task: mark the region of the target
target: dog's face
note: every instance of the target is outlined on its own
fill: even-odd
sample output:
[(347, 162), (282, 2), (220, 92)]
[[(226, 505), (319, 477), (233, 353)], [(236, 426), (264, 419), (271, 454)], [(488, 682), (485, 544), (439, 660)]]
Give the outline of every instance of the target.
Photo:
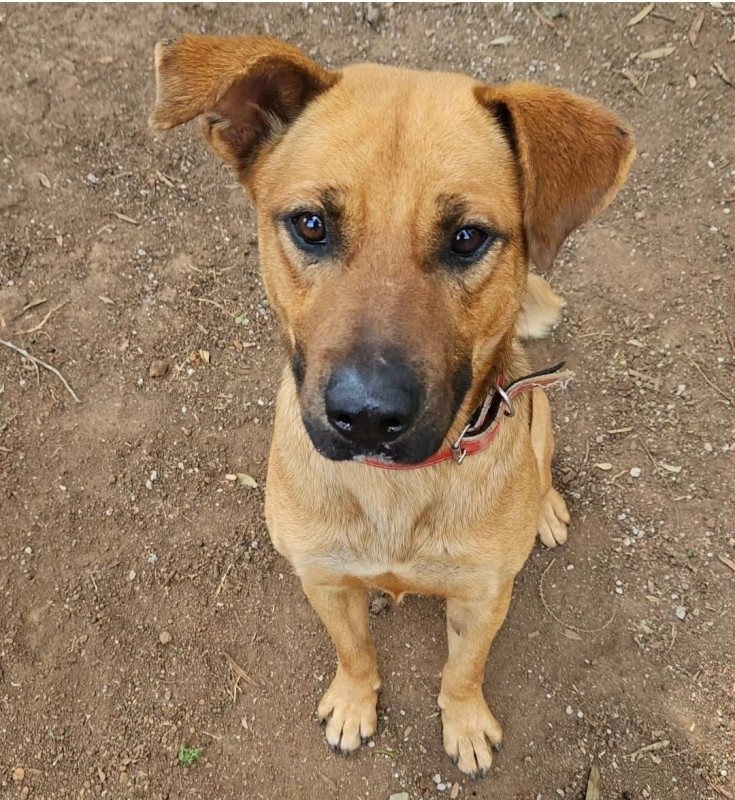
[(158, 99), (152, 122), (163, 129), (203, 114), (203, 131), (216, 151), (235, 168), (257, 205), (263, 278), (288, 342), (305, 427), (318, 451), (332, 459), (376, 457), (400, 463), (418, 463), (432, 455), (480, 399), (500, 345), (511, 336), (525, 290), (529, 255), (542, 268), (548, 267), (568, 232), (609, 203), (624, 179), (634, 154), (632, 136), (611, 112), (560, 91), (527, 85), (491, 88), (461, 75), (405, 71), (374, 65), (352, 66), (339, 73), (326, 72), (292, 48), (272, 40), (190, 37), (157, 47)]

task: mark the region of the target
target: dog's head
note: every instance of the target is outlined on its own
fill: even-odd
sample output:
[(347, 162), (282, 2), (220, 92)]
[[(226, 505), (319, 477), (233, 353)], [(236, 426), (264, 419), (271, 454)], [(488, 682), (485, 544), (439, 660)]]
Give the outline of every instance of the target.
[(628, 127), (608, 109), (560, 90), (531, 84), (485, 85), (462, 75), (418, 72), (368, 64), (328, 72), (288, 44), (265, 38), (186, 37), (156, 46), (157, 98), (151, 124), (165, 130), (200, 116), (204, 135), (217, 153), (233, 167), (257, 206), (262, 268), (267, 292), (285, 333), (305, 426), (316, 448), (332, 460), (372, 456), (412, 464), (430, 457), (479, 402), (500, 349), (510, 340), (525, 291), (529, 256), (540, 269), (548, 269), (567, 234), (608, 205), (623, 183), (636, 153)]

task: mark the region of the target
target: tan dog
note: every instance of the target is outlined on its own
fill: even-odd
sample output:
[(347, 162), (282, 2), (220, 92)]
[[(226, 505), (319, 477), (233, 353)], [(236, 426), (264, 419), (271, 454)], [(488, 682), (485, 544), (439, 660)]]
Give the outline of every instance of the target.
[(151, 124), (163, 130), (199, 117), (209, 144), (236, 172), (257, 206), (263, 276), (270, 300), (279, 316), (290, 356), (278, 397), (266, 497), (267, 522), (275, 547), (291, 562), (336, 645), (337, 674), (317, 708), (331, 746), (349, 753), (376, 732), (379, 677), (368, 617), (368, 589), (380, 589), (400, 600), (408, 592), (446, 597), (448, 650), (439, 696), (445, 749), (465, 774), (486, 774), (503, 731), (484, 701), (482, 687), (488, 650), (507, 613), (515, 577), (529, 555), (537, 530), (548, 547), (565, 541), (569, 512), (551, 482), (552, 437), (549, 404), (540, 386), (567, 376), (540, 377), (513, 384), (529, 372), (517, 335), (542, 336), (558, 319), (562, 302), (541, 278), (528, 275), (529, 258), (546, 270), (569, 232), (607, 206), (623, 183), (636, 153), (632, 133), (610, 110), (562, 91), (529, 84), (485, 85), (463, 75), (417, 72), (368, 64), (328, 72), (288, 44), (268, 39), (188, 36), (156, 46), (157, 98)]

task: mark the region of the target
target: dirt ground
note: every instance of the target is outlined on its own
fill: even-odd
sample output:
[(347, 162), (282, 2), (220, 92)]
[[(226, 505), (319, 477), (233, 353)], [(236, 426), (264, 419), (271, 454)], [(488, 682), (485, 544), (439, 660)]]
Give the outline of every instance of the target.
[[(325, 798), (386, 800), (390, 796), (542, 800), (583, 798), (593, 758), (601, 765), (604, 800), (735, 798), (735, 240), (735, 87), (735, 7), (712, 5), (660, 5), (641, 22), (625, 27), (643, 6), (380, 6), (0, 6), (0, 336), (58, 368), (82, 400), (77, 405), (58, 379), (0, 344), (0, 798)], [(263, 481), (281, 350), (259, 277), (253, 212), (232, 177), (201, 142), (196, 125), (159, 139), (146, 125), (154, 94), (151, 58), (155, 40), (183, 32), (268, 33), (288, 38), (328, 65), (368, 59), (422, 68), (462, 70), (495, 82), (528, 78), (566, 87), (606, 102), (633, 123), (641, 155), (621, 196), (600, 220), (575, 235), (558, 260), (552, 281), (569, 301), (562, 326), (531, 352), (539, 368), (564, 357), (578, 375), (568, 392), (552, 396), (559, 446), (555, 474), (574, 516), (569, 546), (552, 554), (538, 547), (519, 579), (510, 615), (488, 662), (485, 691), (507, 737), (491, 778), (470, 784), (443, 755), (436, 701), (446, 642), (440, 601), (415, 597), (373, 616), (383, 676), (379, 732), (372, 746), (347, 759), (330, 754), (315, 718), (316, 703), (335, 669), (332, 645), (286, 564), (271, 548), (263, 522)], [(694, 47), (686, 34), (700, 12), (704, 20)], [(150, 377), (151, 363), (161, 358), (170, 366), (164, 376)], [(257, 488), (227, 477), (251, 474)]]

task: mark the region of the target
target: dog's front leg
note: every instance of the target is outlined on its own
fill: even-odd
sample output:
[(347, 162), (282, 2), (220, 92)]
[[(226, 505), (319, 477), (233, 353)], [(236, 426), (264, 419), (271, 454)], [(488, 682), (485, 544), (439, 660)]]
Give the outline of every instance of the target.
[(377, 727), (377, 693), (380, 687), (376, 651), (369, 629), (368, 592), (363, 588), (323, 585), (303, 580), (305, 593), (327, 628), (337, 651), (338, 665), (335, 677), (319, 703), (318, 714), (320, 721), (326, 722), (326, 738), (332, 748), (348, 753), (358, 748), (363, 741), (375, 734)]
[(492, 764), (491, 746), (498, 748), (502, 738), (502, 728), (490, 711), (483, 696), (482, 687), (486, 661), (490, 646), (506, 616), (510, 602), (513, 584), (512, 579), (493, 595), (472, 601), (447, 598), (448, 659), (442, 673), (441, 689), (438, 700), (442, 715), (444, 749), (461, 771), (473, 777), (486, 776)]

